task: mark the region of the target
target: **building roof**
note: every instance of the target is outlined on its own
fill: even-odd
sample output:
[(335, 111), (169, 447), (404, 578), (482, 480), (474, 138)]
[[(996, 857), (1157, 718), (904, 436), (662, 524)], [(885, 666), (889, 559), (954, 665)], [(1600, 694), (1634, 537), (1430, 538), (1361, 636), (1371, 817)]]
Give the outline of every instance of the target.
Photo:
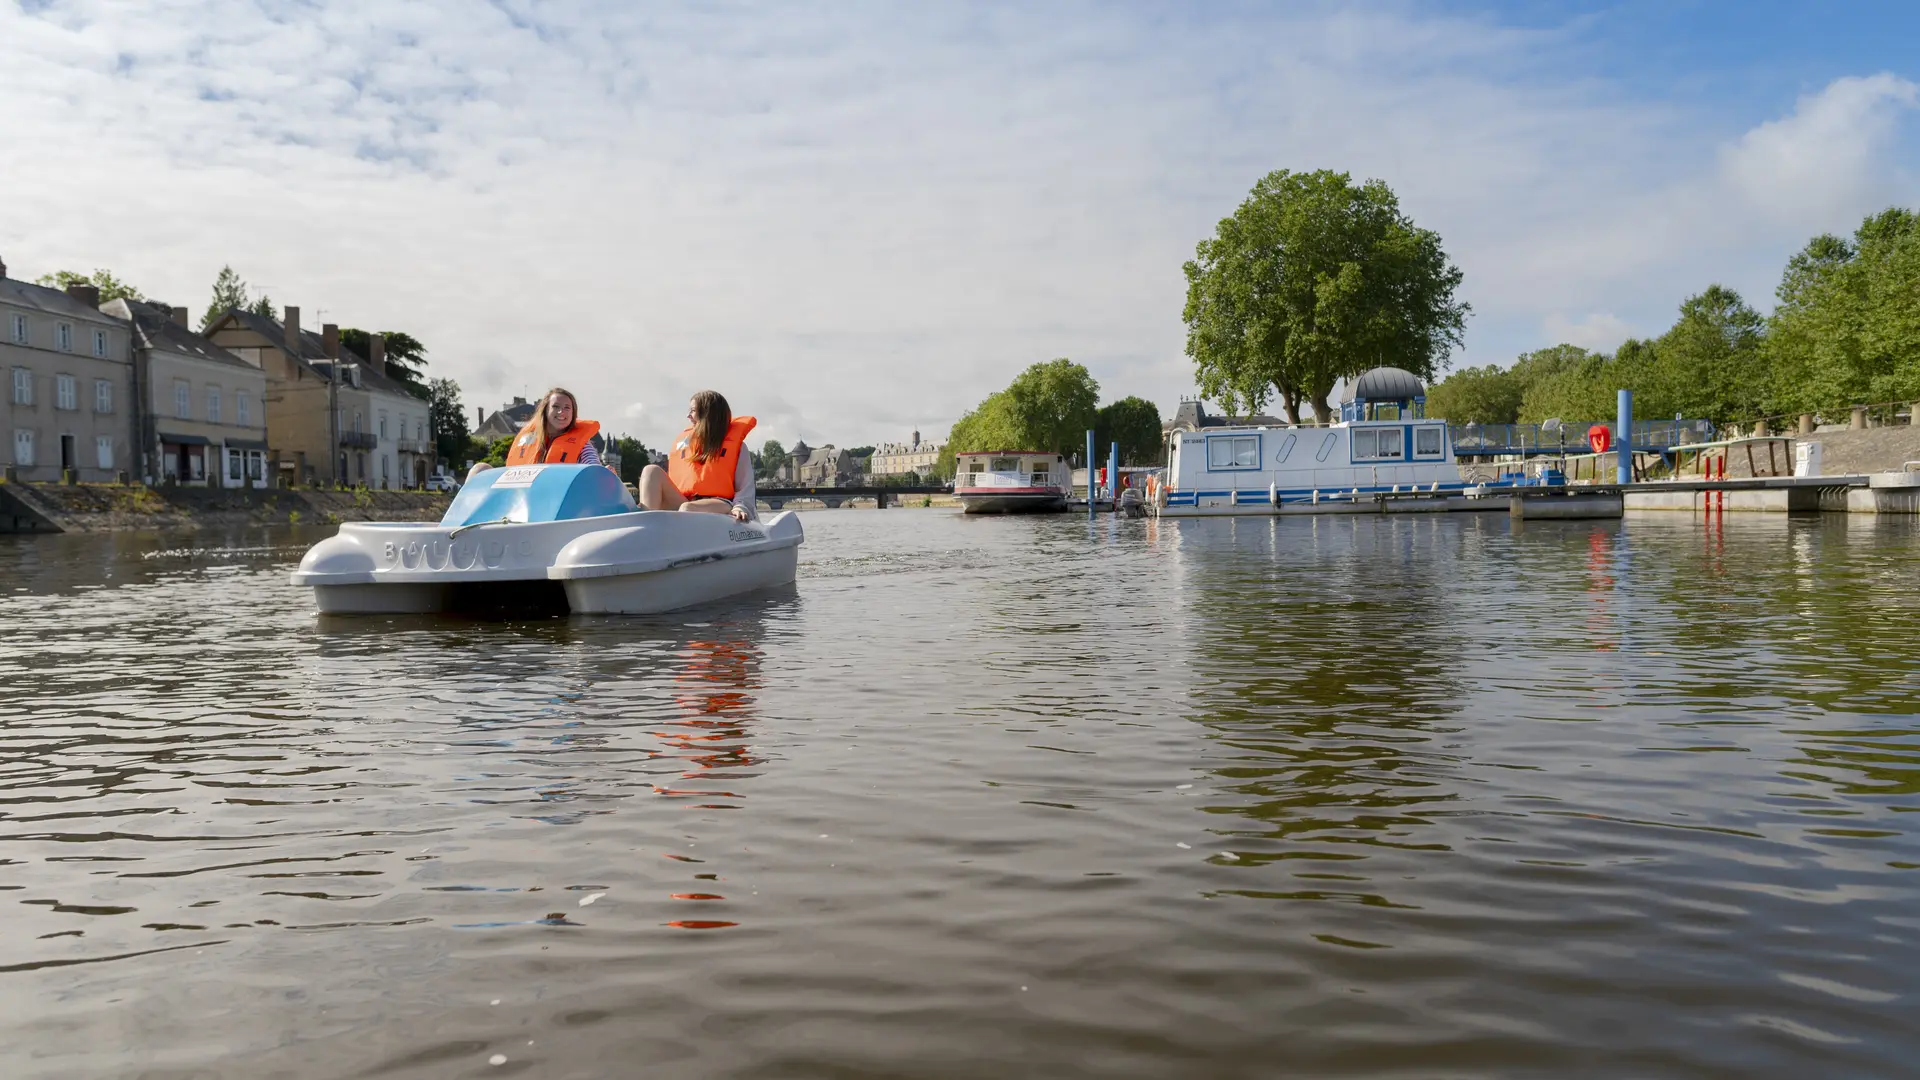
[(260, 371), (232, 353), (216, 345), (206, 338), (173, 322), (170, 310), (150, 303), (121, 299), (102, 304), (102, 310), (116, 318), (128, 320), (133, 324), (138, 348), (161, 350), (192, 357), (214, 363), (238, 367), (254, 372)]
[(1163, 434), (1178, 430), (1200, 430), (1205, 428), (1218, 427), (1280, 426), (1286, 423), (1281, 419), (1263, 414), (1244, 416), (1209, 416), (1200, 401), (1183, 401), (1179, 405), (1173, 418), (1163, 425)]
[(8, 277), (0, 277), (0, 300), (53, 315), (98, 324), (120, 326), (123, 322), (71, 296), (63, 290)]
[(1357, 378), (1352, 391), (1352, 401), (1386, 401), (1424, 399), (1424, 383), (1416, 375), (1403, 369), (1383, 366), (1371, 369), (1363, 373)]
[[(361, 368), (361, 388), (375, 390), (421, 402), (426, 402), (397, 380), (376, 369), (366, 360), (342, 344), (339, 365), (356, 364)], [(324, 337), (302, 327), (299, 336), (299, 354), (296, 358), (323, 378), (331, 379), (336, 361), (327, 356)], [(286, 352), (284, 327), (280, 321), (241, 309), (232, 309), (215, 322), (229, 320), (266, 338)]]

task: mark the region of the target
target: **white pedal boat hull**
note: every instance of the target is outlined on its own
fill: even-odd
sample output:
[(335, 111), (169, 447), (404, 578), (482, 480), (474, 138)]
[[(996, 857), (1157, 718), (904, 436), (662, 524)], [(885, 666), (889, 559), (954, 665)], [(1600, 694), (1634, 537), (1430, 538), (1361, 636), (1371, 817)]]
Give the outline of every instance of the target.
[(647, 614), (677, 610), (794, 581), (803, 533), (797, 514), (777, 513), (766, 522), (739, 522), (726, 515), (637, 510), (616, 477), (599, 467), (553, 465), (491, 471), (477, 477), (440, 523), (350, 523), (308, 551), (290, 581), (313, 589), (317, 608), (324, 614), (387, 614), (519, 609), (600, 614)]

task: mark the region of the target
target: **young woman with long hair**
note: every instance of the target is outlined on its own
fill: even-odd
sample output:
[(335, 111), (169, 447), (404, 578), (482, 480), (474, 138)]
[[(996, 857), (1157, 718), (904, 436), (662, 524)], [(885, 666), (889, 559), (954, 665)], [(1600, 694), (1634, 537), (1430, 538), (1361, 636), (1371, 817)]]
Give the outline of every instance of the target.
[(754, 518), (755, 486), (752, 462), (744, 441), (757, 422), (752, 416), (734, 417), (725, 398), (715, 391), (703, 390), (692, 396), (687, 413), (688, 427), (677, 437), (669, 453), (667, 468), (648, 464), (638, 479), (639, 502), (644, 509), (726, 513), (741, 521)]
[[(535, 413), (514, 437), (505, 460), (506, 465), (561, 463), (596, 465), (604, 463), (591, 441), (601, 427), (596, 421), (577, 419), (577, 402), (572, 392), (560, 387), (553, 387), (544, 394)], [(492, 466), (480, 461), (470, 470), (469, 477)]]

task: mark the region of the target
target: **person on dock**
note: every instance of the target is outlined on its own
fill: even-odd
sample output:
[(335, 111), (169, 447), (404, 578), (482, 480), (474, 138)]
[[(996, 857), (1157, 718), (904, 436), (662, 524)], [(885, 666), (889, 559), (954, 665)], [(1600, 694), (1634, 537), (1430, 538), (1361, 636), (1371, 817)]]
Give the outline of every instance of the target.
[(728, 513), (741, 522), (753, 518), (756, 494), (753, 465), (744, 441), (756, 424), (754, 416), (733, 417), (726, 399), (716, 391), (702, 390), (691, 398), (687, 415), (689, 426), (678, 435), (669, 453), (667, 468), (649, 464), (642, 472), (637, 485), (639, 503), (644, 509)]
[[(600, 431), (599, 422), (577, 419), (577, 402), (571, 391), (555, 386), (543, 395), (540, 407), (514, 437), (505, 460), (506, 466), (561, 463), (599, 465), (604, 463), (591, 441)], [(491, 467), (487, 462), (478, 462), (469, 472), (469, 478)]]

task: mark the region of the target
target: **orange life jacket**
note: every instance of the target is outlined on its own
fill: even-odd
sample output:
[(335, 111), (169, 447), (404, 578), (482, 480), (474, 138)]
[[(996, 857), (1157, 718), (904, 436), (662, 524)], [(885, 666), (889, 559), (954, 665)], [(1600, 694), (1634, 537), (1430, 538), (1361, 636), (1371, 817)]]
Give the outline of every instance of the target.
[(578, 463), (583, 449), (598, 432), (600, 426), (597, 422), (580, 420), (550, 441), (542, 458), (535, 459), (535, 444), (539, 441), (541, 416), (537, 414), (522, 428), (510, 447), (505, 463), (509, 466), (551, 463)]
[(669, 456), (668, 469), (669, 480), (685, 499), (712, 498), (732, 499), (736, 493), (734, 481), (738, 464), (745, 452), (745, 439), (757, 422), (753, 416), (734, 417), (729, 425), (721, 447), (710, 454), (704, 462), (694, 460), (690, 444), (694, 429), (690, 426), (679, 435)]

